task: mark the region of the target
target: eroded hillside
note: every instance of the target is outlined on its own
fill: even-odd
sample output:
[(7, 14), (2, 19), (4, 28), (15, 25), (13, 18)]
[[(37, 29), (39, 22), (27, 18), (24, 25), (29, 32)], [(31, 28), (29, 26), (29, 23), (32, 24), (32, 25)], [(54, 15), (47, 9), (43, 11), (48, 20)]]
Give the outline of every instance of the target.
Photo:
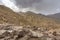
[(0, 23), (8, 23), (18, 25), (23, 25), (24, 26), (29, 25), (33, 27), (34, 26), (47, 28), (51, 29), (52, 28), (59, 28), (60, 26), (59, 22), (58, 24), (55, 20), (52, 20), (52, 19), (45, 16), (41, 14), (35, 14), (34, 12), (30, 12), (30, 11), (23, 13), (25, 12), (16, 13), (11, 10), (11, 9), (6, 7), (2, 5), (0, 5)]
[(27, 25), (27, 21), (20, 15), (19, 14), (14, 12), (9, 8), (6, 7), (2, 5), (0, 5), (0, 23), (9, 23), (17, 25)]

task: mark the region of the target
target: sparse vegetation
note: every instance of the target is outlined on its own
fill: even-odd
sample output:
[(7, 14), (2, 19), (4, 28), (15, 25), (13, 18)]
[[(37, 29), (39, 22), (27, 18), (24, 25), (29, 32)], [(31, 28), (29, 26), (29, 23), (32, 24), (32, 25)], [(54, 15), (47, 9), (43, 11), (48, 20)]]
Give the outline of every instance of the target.
[(41, 14), (36, 14), (32, 12), (29, 11), (25, 13), (24, 12), (16, 13), (11, 10), (11, 9), (6, 7), (2, 5), (0, 5), (0, 23), (8, 23), (17, 25), (21, 25), (26, 26), (27, 25), (40, 27), (42, 27), (46, 28), (44, 27), (49, 28), (55, 28), (53, 29), (60, 27), (60, 24), (58, 23), (54, 20), (52, 20), (52, 19), (45, 16)]

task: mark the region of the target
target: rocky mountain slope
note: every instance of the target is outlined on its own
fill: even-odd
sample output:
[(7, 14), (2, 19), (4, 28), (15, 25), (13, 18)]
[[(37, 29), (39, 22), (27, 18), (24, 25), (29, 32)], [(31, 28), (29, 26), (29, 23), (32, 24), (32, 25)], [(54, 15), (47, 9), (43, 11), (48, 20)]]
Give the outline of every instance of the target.
[(21, 25), (19, 24), (23, 25), (25, 24), (26, 26), (27, 22), (22, 16), (17, 13), (14, 12), (9, 8), (2, 5), (0, 5), (0, 23), (9, 23), (19, 25)]
[(60, 25), (59, 26), (60, 22), (59, 24), (58, 21), (52, 19), (46, 16), (41, 14), (37, 14), (33, 12), (29, 11), (24, 13), (22, 12), (20, 12), (20, 15), (24, 17), (27, 21), (30, 21), (28, 22), (32, 24), (30, 25), (41, 27), (53, 27), (51, 28), (59, 27)]
[(9, 8), (2, 5), (0, 5), (0, 40), (60, 40), (60, 23), (59, 23), (56, 21), (46, 16), (41, 14), (37, 14), (33, 12), (30, 12), (30, 11), (23, 13), (25, 12), (16, 13), (14, 12)]
[(57, 14), (49, 15), (48, 14), (49, 17), (57, 19), (60, 19), (60, 13), (55, 13)]
[(26, 26), (27, 25), (40, 27), (49, 28), (58, 28), (60, 25), (60, 24), (56, 22), (56, 21), (49, 18), (41, 14), (35, 14), (34, 12), (30, 12), (30, 11), (23, 13), (25, 12), (16, 13), (14, 12), (10, 9), (2, 5), (0, 5), (0, 23), (8, 23), (17, 25), (21, 25)]

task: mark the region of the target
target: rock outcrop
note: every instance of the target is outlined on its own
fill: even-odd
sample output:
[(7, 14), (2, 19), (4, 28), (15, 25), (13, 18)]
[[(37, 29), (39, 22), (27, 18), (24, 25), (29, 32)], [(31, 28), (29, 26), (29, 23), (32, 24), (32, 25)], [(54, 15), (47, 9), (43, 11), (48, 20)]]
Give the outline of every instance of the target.
[[(37, 27), (36, 27), (34, 31), (34, 28), (28, 27), (19, 26), (9, 25), (10, 24), (6, 25), (2, 25), (1, 23), (0, 28), (0, 40), (60, 40), (60, 36), (59, 31), (57, 33), (57, 30), (47, 30), (41, 31), (41, 29)], [(42, 29), (43, 29), (43, 28), (42, 27)]]

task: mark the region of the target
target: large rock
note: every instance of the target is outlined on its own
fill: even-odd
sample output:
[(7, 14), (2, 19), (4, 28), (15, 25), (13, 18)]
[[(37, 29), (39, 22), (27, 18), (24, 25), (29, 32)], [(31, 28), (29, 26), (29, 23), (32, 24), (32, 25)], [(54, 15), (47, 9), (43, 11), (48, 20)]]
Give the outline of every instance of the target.
[(30, 30), (31, 34), (30, 36), (33, 37), (42, 37), (43, 35), (43, 33), (41, 33), (37, 31), (37, 32)]

